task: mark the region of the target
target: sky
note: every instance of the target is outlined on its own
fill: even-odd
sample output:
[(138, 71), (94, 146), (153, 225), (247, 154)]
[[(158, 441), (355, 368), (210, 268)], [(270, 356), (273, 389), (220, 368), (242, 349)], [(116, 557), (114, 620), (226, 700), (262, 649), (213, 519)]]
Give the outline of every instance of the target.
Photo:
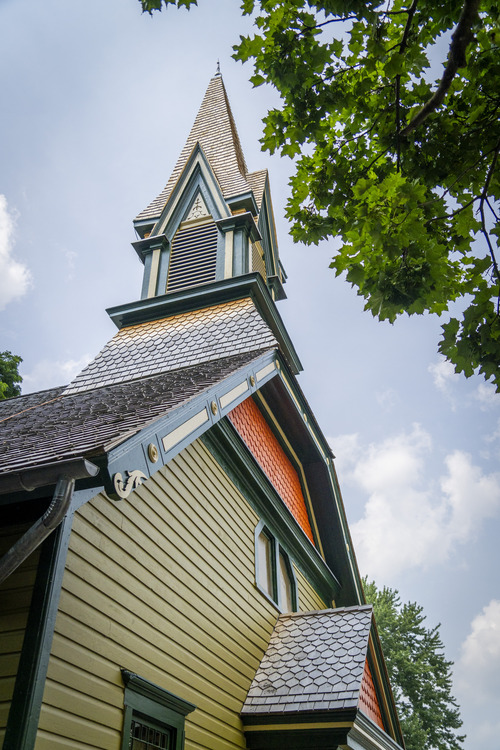
[(0, 83), (2, 114), (0, 121), (0, 348), (22, 356), (23, 393), (68, 383), (116, 331), (105, 309), (140, 298), (142, 267), (130, 243), (136, 240), (131, 220), (163, 189), (181, 149), (219, 61), (249, 169), (269, 168), (281, 259), (287, 272), (287, 299), (278, 306), (305, 369), (298, 380), (335, 454), (341, 487), (361, 572), (381, 585), (399, 589), (402, 600), (423, 604), (429, 628), (439, 624), (447, 658), (455, 662), (453, 692), (460, 705), (468, 747), (497, 750), (500, 731), (500, 551), (500, 396), (480, 377), (465, 379), (436, 354), (442, 320), (432, 317), (402, 318), (392, 325), (373, 319), (349, 285), (327, 268), (336, 242), (309, 247), (292, 244), (284, 214), (292, 162), (260, 151), (261, 117), (278, 102), (274, 90), (249, 85), (251, 68), (231, 60), (231, 45), (251, 29), (250, 20), (242, 20), (236, 0), (200, 0), (200, 7), (189, 11), (171, 8), (153, 17), (141, 14), (138, 0), (0, 0)]

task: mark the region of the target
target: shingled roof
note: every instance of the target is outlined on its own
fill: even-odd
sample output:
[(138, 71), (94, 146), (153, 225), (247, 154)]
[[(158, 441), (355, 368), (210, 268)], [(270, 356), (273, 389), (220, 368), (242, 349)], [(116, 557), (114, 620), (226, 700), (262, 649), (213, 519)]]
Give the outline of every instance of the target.
[(135, 222), (159, 217), (188, 159), (197, 143), (199, 143), (215, 174), (225, 199), (251, 191), (246, 177), (247, 169), (243, 153), (226, 92), (221, 75), (217, 74), (211, 80), (189, 136), (169, 180), (160, 194), (136, 217)]
[(262, 318), (251, 299), (245, 298), (122, 328), (114, 336), (97, 356), (72, 382), (66, 389), (66, 396), (90, 389), (187, 367), (221, 357), (278, 346), (276, 339), (268, 326)]
[(266, 652), (257, 671), (242, 709), (242, 715), (269, 715), (356, 709), (358, 705), (366, 658), (372, 618), (372, 607), (366, 605), (302, 613), (282, 614), (278, 619)]
[(57, 388), (0, 402), (0, 422), (2, 433), (2, 443), (0, 447), (0, 475), (52, 462), (78, 457), (88, 457), (102, 455), (111, 447), (125, 440), (178, 406), (192, 399), (247, 365), (261, 355), (261, 351), (243, 353), (153, 376), (105, 386), (68, 395), (64, 388)]

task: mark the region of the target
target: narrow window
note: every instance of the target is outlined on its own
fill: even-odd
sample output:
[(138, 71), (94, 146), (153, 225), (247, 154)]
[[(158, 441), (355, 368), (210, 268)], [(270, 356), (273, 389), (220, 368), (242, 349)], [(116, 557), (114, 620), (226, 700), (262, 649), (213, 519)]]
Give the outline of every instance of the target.
[(258, 536), (257, 543), (257, 552), (258, 556), (257, 565), (257, 578), (258, 584), (270, 598), (275, 599), (275, 594), (273, 584), (273, 540), (263, 529)]
[(284, 553), (280, 549), (279, 556), (279, 592), (280, 606), (283, 612), (288, 612), (294, 611), (294, 595), (288, 560)]
[(292, 566), (288, 556), (275, 537), (261, 521), (255, 531), (255, 551), (256, 583), (258, 588), (283, 612), (297, 611), (297, 588)]

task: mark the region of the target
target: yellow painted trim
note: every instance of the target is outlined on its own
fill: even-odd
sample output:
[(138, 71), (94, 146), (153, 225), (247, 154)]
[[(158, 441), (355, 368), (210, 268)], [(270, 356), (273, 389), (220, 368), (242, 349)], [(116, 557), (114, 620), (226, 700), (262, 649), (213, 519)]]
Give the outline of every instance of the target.
[(327, 729), (352, 728), (354, 722), (307, 722), (303, 723), (291, 723), (254, 725), (244, 726), (244, 732), (269, 731), (282, 730), (289, 731), (293, 731), (302, 729), (306, 730), (315, 729)]
[(156, 296), (156, 289), (158, 277), (158, 273), (160, 257), (161, 252), (160, 248), (155, 248), (152, 253), (152, 258), (150, 275), (148, 289), (148, 298)]
[(276, 367), (274, 361), (269, 364), (263, 368), (256, 372), (256, 379), (258, 383), (261, 380), (266, 376), (276, 369)]
[(162, 439), (163, 448), (167, 451), (173, 447), (197, 428), (206, 422), (209, 418), (206, 407), (202, 411), (192, 417), (168, 434)]
[(238, 397), (250, 389), (246, 380), (241, 383), (220, 397), (220, 404), (222, 408), (224, 408)]
[(224, 268), (224, 278), (231, 278), (233, 274), (233, 242), (234, 234), (233, 230), (229, 230), (225, 233)]
[(306, 506), (309, 513), (310, 522), (313, 527), (314, 533), (318, 543), (321, 556), (325, 559), (324, 551), (322, 547), (321, 539), (318, 528), (308, 487), (303, 467), (301, 462), (289, 441), (275, 417), (270, 407), (260, 391), (256, 395), (264, 408), (269, 418), (272, 422), (293, 458), (301, 478), (301, 482), (305, 495)]

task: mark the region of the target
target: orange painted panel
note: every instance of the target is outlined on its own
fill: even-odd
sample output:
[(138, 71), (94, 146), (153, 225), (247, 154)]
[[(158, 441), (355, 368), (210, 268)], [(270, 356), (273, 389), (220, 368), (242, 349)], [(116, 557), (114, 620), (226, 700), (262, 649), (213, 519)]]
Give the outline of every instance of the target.
[(385, 730), (372, 676), (367, 660), (366, 659), (365, 664), (363, 677), (361, 685), (359, 701), (359, 707), (369, 718), (383, 730)]
[(264, 472), (294, 517), (314, 545), (314, 540), (303, 494), (299, 478), (297, 473), (253, 399), (249, 397), (229, 413), (229, 417), (233, 425)]

